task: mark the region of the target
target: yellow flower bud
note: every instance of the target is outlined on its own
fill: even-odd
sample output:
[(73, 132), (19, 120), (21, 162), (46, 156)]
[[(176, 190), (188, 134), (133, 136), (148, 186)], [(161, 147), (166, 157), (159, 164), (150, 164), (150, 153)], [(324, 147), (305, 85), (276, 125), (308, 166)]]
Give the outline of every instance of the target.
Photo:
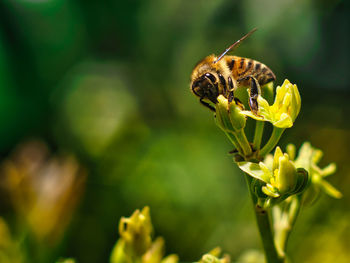
[(296, 186), (297, 180), (297, 176), (296, 169), (292, 162), (288, 160), (290, 159), (289, 158), (287, 154), (282, 155), (284, 156), (279, 157), (279, 161), (278, 170), (275, 180), (276, 180), (276, 187), (281, 194), (286, 193), (287, 193), (294, 190)]
[(229, 255), (224, 255), (223, 258), (219, 258), (219, 257), (221, 253), (221, 249), (218, 247), (208, 253), (202, 256), (201, 260), (197, 263), (228, 263), (230, 262), (230, 258)]
[(152, 241), (151, 234), (153, 230), (150, 214), (149, 207), (145, 207), (142, 211), (136, 210), (130, 218), (122, 217), (120, 221), (119, 228), (120, 238), (117, 242), (111, 254), (110, 261), (112, 263), (132, 263), (136, 262), (143, 263), (177, 263), (178, 259), (177, 255), (170, 255), (164, 258), (163, 258), (165, 250), (163, 238), (159, 237), (153, 242)]
[(220, 128), (226, 132), (236, 132), (241, 130), (245, 127), (246, 123), (246, 118), (242, 113), (240, 106), (238, 106), (233, 100), (230, 104), (228, 101), (223, 95), (221, 95), (217, 97), (218, 102), (216, 106), (216, 117), (217, 123)]
[(140, 256), (148, 250), (152, 243), (151, 236), (153, 229), (150, 216), (149, 207), (144, 207), (142, 211), (138, 210), (135, 211), (130, 218), (124, 218), (126, 217), (121, 218), (119, 226), (119, 232), (122, 240), (124, 240), (126, 250), (131, 250), (135, 255)]
[(149, 250), (142, 256), (142, 263), (159, 263), (161, 260), (163, 256), (165, 248), (164, 247), (164, 242), (163, 238), (159, 237), (153, 242), (153, 243)]

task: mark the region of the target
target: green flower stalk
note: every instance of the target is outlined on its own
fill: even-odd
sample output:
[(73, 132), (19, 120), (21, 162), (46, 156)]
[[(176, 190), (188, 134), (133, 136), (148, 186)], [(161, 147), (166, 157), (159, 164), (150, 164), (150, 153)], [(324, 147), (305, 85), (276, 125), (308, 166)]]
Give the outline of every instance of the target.
[[(295, 165), (287, 153), (283, 154), (280, 148), (276, 149), (274, 157), (267, 157), (265, 162), (261, 162), (277, 144), (285, 129), (292, 126), (300, 111), (301, 103), (300, 95), (296, 85), (292, 85), (288, 80), (285, 80), (282, 86), (278, 87), (275, 96), (274, 103), (270, 106), (268, 101), (272, 101), (273, 87), (271, 83), (264, 86), (263, 93), (257, 97), (258, 108), (258, 112), (244, 111), (243, 107), (234, 100), (230, 104), (225, 96), (219, 95), (215, 106), (216, 114), (216, 123), (223, 130), (237, 150), (236, 163), (246, 174), (247, 181), (254, 205), (257, 220), (260, 233), (262, 237), (267, 262), (284, 262), (285, 254), (281, 246), (275, 246), (273, 231), (268, 214), (269, 208), (282, 203), (291, 196), (299, 195), (308, 187), (308, 174), (306, 170), (301, 167)], [(245, 133), (247, 115), (257, 121), (253, 142), (249, 142)], [(264, 127), (264, 122), (269, 122), (274, 126), (273, 131), (267, 143), (260, 149)], [(273, 158), (270, 166), (269, 159)]]
[[(267, 263), (285, 263), (287, 259), (286, 252), (287, 242), (300, 210), (301, 205), (309, 200), (314, 200), (321, 189), (333, 197), (340, 198), (342, 194), (323, 178), (335, 172), (336, 168), (335, 164), (331, 164), (322, 169), (317, 165), (322, 156), (321, 151), (312, 147), (308, 142), (301, 147), (297, 159), (295, 145), (288, 145), (287, 153), (283, 153), (280, 147), (275, 148), (274, 155), (269, 154), (277, 145), (285, 129), (292, 127), (301, 109), (301, 99), (297, 86), (285, 80), (282, 85), (277, 87), (275, 96), (273, 100), (273, 84), (269, 83), (261, 88), (256, 87), (263, 92), (253, 99), (257, 106), (258, 111), (246, 111), (236, 97), (231, 103), (225, 96), (220, 95), (216, 98), (217, 103), (208, 107), (213, 111), (215, 105), (216, 123), (224, 132), (236, 148), (234, 160), (240, 169), (244, 172), (253, 205), (259, 231), (262, 241)], [(201, 95), (209, 96), (214, 93), (208, 91), (209, 81), (214, 78), (209, 74), (199, 80), (194, 87), (199, 87), (207, 92)], [(256, 121), (254, 137), (251, 142), (246, 135), (246, 116)], [(273, 131), (265, 145), (261, 147), (265, 121), (273, 124)], [(204, 256), (200, 262), (205, 263), (213, 262), (217, 263), (224, 262), (215, 255), (209, 254)], [(209, 106), (202, 102), (203, 106)]]
[[(320, 190), (323, 190), (332, 197), (339, 198), (342, 196), (340, 192), (331, 185), (325, 180), (322, 178), (334, 173), (336, 169), (336, 165), (332, 163), (322, 169), (317, 165), (324, 153), (320, 150), (312, 147), (310, 143), (307, 142), (302, 145), (296, 159), (296, 147), (292, 144), (287, 145), (287, 152), (290, 157), (290, 159), (296, 167), (303, 167), (308, 173), (309, 177), (308, 184), (305, 191), (298, 195), (292, 195), (281, 204), (273, 207), (272, 214), (274, 219), (275, 231), (275, 241), (277, 249), (281, 255), (285, 255), (286, 251), (287, 241), (295, 223), (302, 204), (308, 204), (314, 202), (318, 197)], [(265, 161), (271, 165), (272, 161), (271, 162), (272, 157), (270, 155), (265, 158)]]

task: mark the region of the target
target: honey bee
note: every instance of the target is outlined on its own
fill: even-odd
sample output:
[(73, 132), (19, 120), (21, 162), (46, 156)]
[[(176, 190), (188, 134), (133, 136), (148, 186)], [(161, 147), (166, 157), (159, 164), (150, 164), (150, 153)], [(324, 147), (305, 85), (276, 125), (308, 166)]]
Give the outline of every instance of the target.
[(210, 55), (206, 57), (196, 65), (192, 73), (190, 88), (194, 95), (198, 96), (200, 103), (209, 108), (210, 110), (215, 111), (214, 105), (217, 103), (217, 97), (220, 95), (226, 96), (230, 104), (234, 99), (238, 105), (242, 105), (238, 99), (234, 97), (234, 92), (237, 88), (244, 87), (249, 87), (249, 100), (248, 102), (252, 112), (257, 115), (258, 107), (257, 99), (259, 94), (261, 94), (260, 86), (264, 85), (276, 79), (275, 75), (270, 68), (262, 63), (252, 59), (229, 55), (226, 55), (229, 51), (240, 44), (246, 38), (256, 31), (256, 27), (229, 47), (218, 57), (214, 55)]

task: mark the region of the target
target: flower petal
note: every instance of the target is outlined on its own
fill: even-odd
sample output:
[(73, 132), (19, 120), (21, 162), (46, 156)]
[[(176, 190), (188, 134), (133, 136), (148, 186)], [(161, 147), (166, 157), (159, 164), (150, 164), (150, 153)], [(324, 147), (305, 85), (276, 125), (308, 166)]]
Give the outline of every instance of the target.
[(247, 116), (256, 120), (263, 121), (267, 121), (266, 119), (261, 116), (257, 116), (250, 111), (242, 111), (241, 113), (245, 115), (246, 116)]
[(336, 198), (338, 199), (342, 197), (342, 193), (339, 191), (333, 186), (325, 180), (320, 180), (318, 184), (326, 193), (332, 197)]
[(279, 162), (279, 158), (283, 156), (283, 153), (280, 147), (278, 145), (275, 150), (274, 156), (272, 169), (273, 171), (277, 169), (278, 169)]
[(325, 177), (330, 175), (334, 173), (335, 173), (337, 168), (335, 163), (332, 163), (322, 169), (322, 174), (321, 172), (322, 177)]
[(282, 113), (279, 120), (275, 122), (273, 122), (273, 125), (279, 128), (289, 128), (293, 126), (293, 121), (291, 117), (287, 114), (286, 113)]
[(269, 196), (276, 198), (280, 196), (280, 194), (271, 190), (269, 187), (265, 186), (263, 186), (262, 189), (263, 193), (264, 193)]

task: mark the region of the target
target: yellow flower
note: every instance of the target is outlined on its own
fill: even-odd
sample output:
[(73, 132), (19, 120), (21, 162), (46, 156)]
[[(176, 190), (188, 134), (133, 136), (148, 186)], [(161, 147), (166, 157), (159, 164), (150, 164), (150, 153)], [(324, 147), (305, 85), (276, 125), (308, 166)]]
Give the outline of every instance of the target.
[(286, 79), (282, 85), (277, 87), (275, 100), (272, 106), (261, 96), (259, 95), (257, 100), (259, 108), (256, 116), (250, 111), (244, 111), (241, 113), (254, 119), (261, 121), (267, 121), (272, 123), (275, 127), (282, 128), (288, 128), (292, 127), (294, 122), (300, 111), (301, 105), (301, 100), (299, 92), (297, 86), (292, 84)]
[[(295, 165), (298, 167), (302, 167), (307, 170), (311, 178), (311, 188), (305, 193), (307, 198), (311, 197), (310, 195), (312, 191), (316, 193), (321, 189), (329, 195), (335, 198), (341, 198), (342, 194), (334, 187), (324, 179), (326, 177), (336, 172), (336, 164), (332, 163), (324, 168), (319, 168), (318, 164), (321, 159), (324, 153), (319, 149), (312, 147), (309, 142), (305, 142), (301, 147), (299, 151), (298, 156), (294, 161)], [(294, 145), (291, 144), (287, 146), (287, 151), (291, 153), (294, 157), (296, 151)], [(317, 196), (313, 196), (313, 198)]]
[(151, 222), (149, 207), (144, 207), (142, 211), (138, 210), (135, 211), (130, 218), (122, 217), (119, 224), (119, 231), (121, 238), (125, 241), (126, 249), (130, 249), (134, 251), (137, 256), (143, 255), (150, 247), (152, 242), (151, 237), (152, 231), (153, 233), (153, 228)]
[(277, 147), (273, 158), (269, 156), (266, 163), (260, 162), (259, 164), (255, 163), (247, 162), (239, 162), (238, 164), (241, 170), (242, 170), (251, 176), (265, 183), (262, 187), (262, 192), (266, 195), (274, 198), (283, 197), (298, 193), (305, 189), (308, 179), (307, 172), (303, 169), (297, 169), (293, 163), (289, 158), (288, 154), (282, 152), (280, 148)]
[(85, 185), (86, 171), (77, 161), (73, 156), (52, 156), (44, 143), (40, 141), (32, 140), (19, 145), (10, 157), (2, 163), (1, 168), (3, 172), (2, 182), (6, 188), (13, 205), (17, 218), (27, 225), (32, 233), (39, 242), (54, 244), (59, 241), (71, 219), (76, 206), (78, 203)]
[(230, 263), (230, 259), (229, 255), (225, 254), (222, 258), (219, 258), (219, 257), (221, 253), (221, 249), (218, 247), (217, 247), (213, 249), (213, 250), (206, 254), (202, 256), (201, 260), (197, 263)]
[(151, 236), (153, 229), (151, 220), (149, 207), (145, 207), (141, 210), (136, 210), (130, 218), (122, 217), (119, 224), (119, 228), (120, 238), (117, 242), (112, 252), (110, 262), (113, 263), (132, 263), (136, 262), (145, 263), (177, 263), (178, 259), (177, 255), (170, 255), (164, 258), (164, 251), (165, 251), (163, 238), (159, 237), (153, 242)]

